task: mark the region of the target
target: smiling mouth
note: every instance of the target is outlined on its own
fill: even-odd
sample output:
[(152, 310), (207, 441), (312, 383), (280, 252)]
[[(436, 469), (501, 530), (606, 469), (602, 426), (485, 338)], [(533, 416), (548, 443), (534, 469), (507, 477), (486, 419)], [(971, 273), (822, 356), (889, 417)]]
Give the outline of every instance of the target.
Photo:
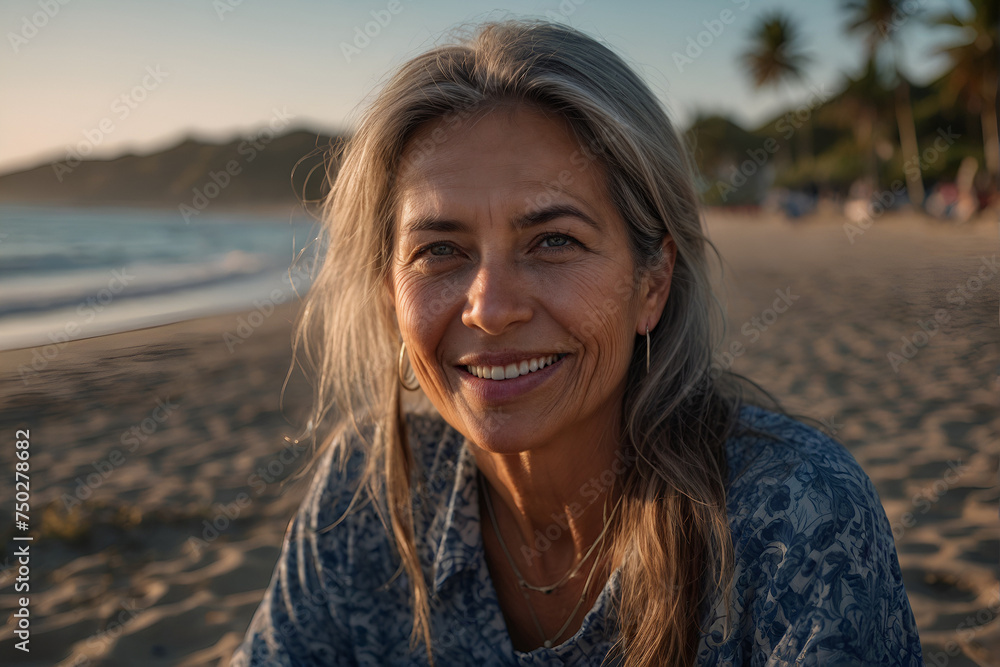
[(502, 380), (511, 379), (538, 371), (566, 357), (568, 353), (562, 353), (538, 357), (502, 366), (477, 366), (467, 365), (463, 368), (469, 373), (479, 378), (490, 380)]

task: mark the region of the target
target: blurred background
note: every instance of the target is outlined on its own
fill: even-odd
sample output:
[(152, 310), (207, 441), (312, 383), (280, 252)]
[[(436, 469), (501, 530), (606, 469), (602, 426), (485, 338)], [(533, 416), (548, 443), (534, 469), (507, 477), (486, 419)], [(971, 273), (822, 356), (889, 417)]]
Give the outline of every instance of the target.
[[(0, 663), (24, 665), (224, 665), (244, 633), (278, 557), (283, 531), (305, 488), (296, 478), (312, 454), (299, 439), (309, 401), (309, 382), (291, 368), (290, 330), (317, 259), (316, 204), (367, 101), (397, 66), (460, 29), (488, 19), (531, 17), (563, 22), (601, 39), (626, 58), (659, 96), (690, 147), (709, 234), (722, 253), (718, 287), (728, 308), (729, 334), (715, 362), (757, 380), (791, 411), (814, 418), (849, 448), (875, 482), (889, 519), (929, 665), (1000, 665), (1000, 483), (1000, 336), (998, 331), (1000, 175), (997, 110), (1000, 6), (995, 0), (690, 0), (665, 3), (564, 0), (501, 3), (413, 0), (351, 2), (226, 0), (160, 2), (12, 0), (0, 6), (5, 43), (0, 54), (0, 257), (0, 464), (4, 475), (15, 473), (17, 429), (30, 431), (30, 519), (1, 515)], [(31, 653), (16, 649), (19, 567), (13, 553), (30, 534)], [(0, 506), (14, 508), (14, 487), (0, 487)], [(784, 293), (787, 310), (772, 307)]]

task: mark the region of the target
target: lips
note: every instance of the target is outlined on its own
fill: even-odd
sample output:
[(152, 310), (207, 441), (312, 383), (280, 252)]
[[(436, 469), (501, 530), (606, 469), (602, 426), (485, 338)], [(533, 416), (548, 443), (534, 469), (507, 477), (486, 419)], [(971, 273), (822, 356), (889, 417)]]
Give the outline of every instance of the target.
[(463, 356), (455, 367), (459, 374), (460, 384), (471, 398), (485, 406), (498, 407), (519, 399), (545, 384), (560, 371), (570, 354), (554, 352), (520, 352), (512, 351)]

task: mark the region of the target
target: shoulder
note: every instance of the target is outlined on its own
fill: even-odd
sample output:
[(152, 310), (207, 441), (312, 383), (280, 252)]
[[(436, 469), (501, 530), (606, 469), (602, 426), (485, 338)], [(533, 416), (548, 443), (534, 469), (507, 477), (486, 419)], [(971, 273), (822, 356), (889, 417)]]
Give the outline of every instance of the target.
[(766, 545), (776, 541), (788, 547), (824, 552), (838, 542), (842, 549), (867, 551), (875, 546), (894, 547), (879, 497), (870, 480), (850, 453), (840, 444), (818, 430), (788, 416), (746, 405), (741, 411), (737, 434), (726, 443), (730, 475), (727, 505), (737, 558), (755, 558)]
[(906, 594), (890, 528), (876, 490), (853, 456), (840, 444), (818, 430), (785, 415), (747, 406), (741, 410), (738, 430), (726, 443), (731, 475), (727, 502), (735, 559), (732, 612), (736, 632), (743, 637), (752, 636), (758, 651), (776, 664), (792, 664), (800, 656), (804, 664), (919, 664), (919, 642)]
[(786, 513), (791, 509), (801, 519), (808, 521), (807, 516), (828, 516), (844, 519), (858, 508), (881, 511), (881, 504), (871, 481), (854, 458), (842, 445), (818, 430), (786, 415), (775, 413), (753, 406), (743, 406), (736, 432), (726, 443), (729, 472), (728, 507), (732, 523), (741, 524), (763, 515)]

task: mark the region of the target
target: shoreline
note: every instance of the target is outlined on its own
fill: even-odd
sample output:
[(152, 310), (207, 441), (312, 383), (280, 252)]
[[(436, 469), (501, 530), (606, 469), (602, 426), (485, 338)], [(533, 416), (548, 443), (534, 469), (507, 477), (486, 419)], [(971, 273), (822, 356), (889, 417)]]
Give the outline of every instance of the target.
[[(299, 299), (295, 296), (281, 295), (280, 302), (263, 297), (261, 307), (250, 309), (238, 306), (223, 308), (204, 306), (190, 313), (166, 312), (162, 314), (143, 317), (140, 326), (130, 326), (119, 317), (119, 328), (113, 325), (79, 337), (69, 337), (81, 327), (72, 321), (64, 328), (46, 332), (47, 338), (30, 344), (11, 347), (0, 347), (0, 353), (31, 352), (33, 362), (37, 359), (44, 363), (51, 359), (67, 346), (71, 344), (112, 336), (154, 330), (164, 327), (202, 320), (235, 317), (237, 328), (241, 317), (245, 320), (254, 313), (258, 313), (265, 319), (270, 317), (273, 310), (290, 307), (294, 309), (298, 307)], [(257, 328), (250, 323), (251, 330)], [(213, 310), (211, 314), (202, 311)], [(270, 306), (272, 310), (263, 306)]]
[[(29, 364), (33, 359), (41, 357), (47, 364), (57, 360), (64, 350), (71, 348), (73, 355), (88, 356), (118, 349), (138, 347), (144, 339), (175, 335), (205, 337), (207, 331), (219, 331), (221, 341), (225, 344), (224, 334), (233, 331), (240, 325), (240, 320), (260, 310), (233, 309), (233, 310), (210, 315), (199, 315), (127, 329), (48, 343), (0, 350), (0, 376), (12, 367)], [(266, 317), (262, 325), (276, 315), (289, 325), (298, 312), (299, 302), (275, 305), (274, 311)], [(46, 353), (46, 349), (57, 347), (55, 357)], [(33, 369), (38, 374), (44, 369)], [(272, 322), (267, 329), (275, 327)]]

